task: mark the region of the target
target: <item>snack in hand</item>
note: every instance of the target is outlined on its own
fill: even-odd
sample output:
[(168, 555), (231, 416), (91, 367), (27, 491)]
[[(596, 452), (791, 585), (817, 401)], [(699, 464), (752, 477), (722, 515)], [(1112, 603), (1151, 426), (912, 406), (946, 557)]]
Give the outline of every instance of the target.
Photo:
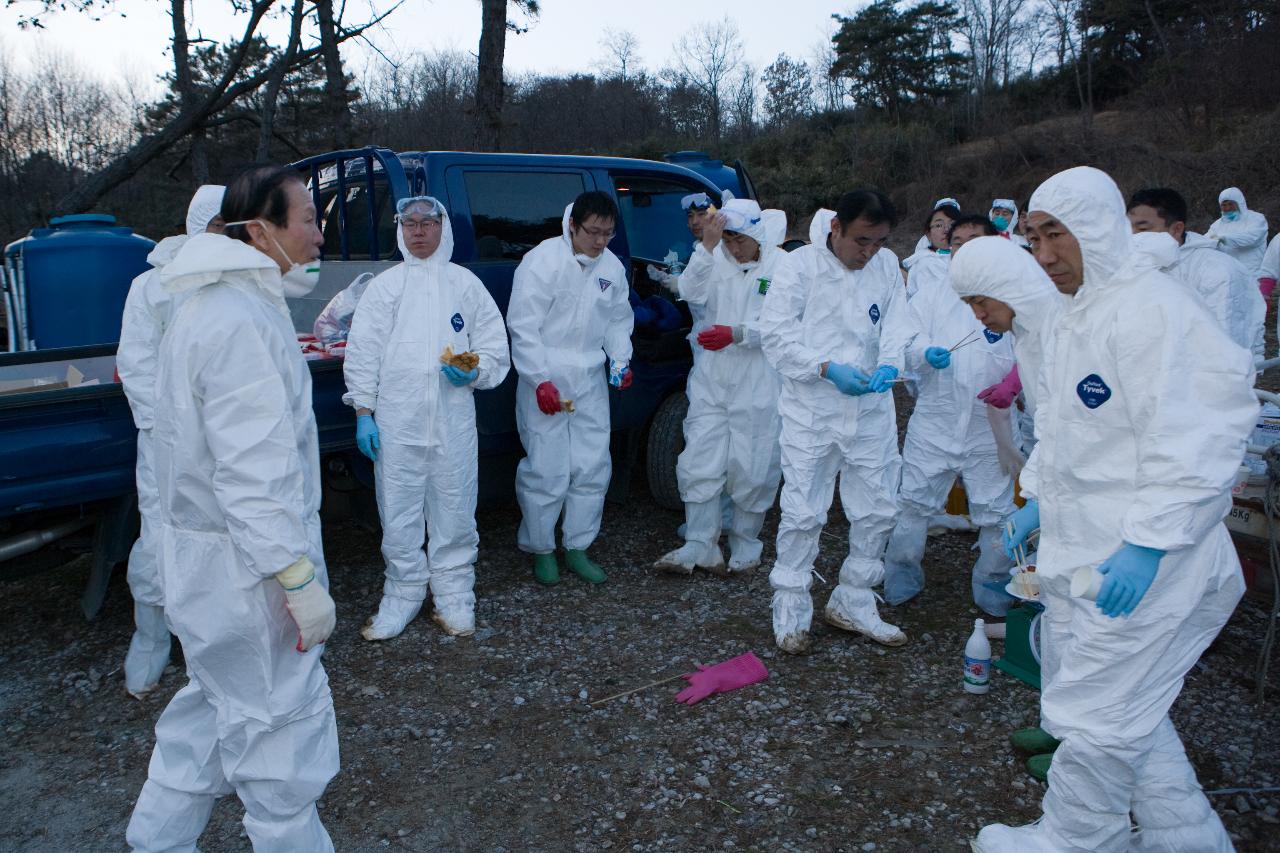
[(447, 345), (443, 353), (440, 357), (441, 362), (455, 367), (468, 372), (476, 368), (480, 360), (478, 355), (470, 352), (455, 354), (451, 345)]
[(561, 405), (562, 411), (568, 413), (573, 413), (575, 410), (574, 402), (571, 400), (567, 400), (561, 399)]

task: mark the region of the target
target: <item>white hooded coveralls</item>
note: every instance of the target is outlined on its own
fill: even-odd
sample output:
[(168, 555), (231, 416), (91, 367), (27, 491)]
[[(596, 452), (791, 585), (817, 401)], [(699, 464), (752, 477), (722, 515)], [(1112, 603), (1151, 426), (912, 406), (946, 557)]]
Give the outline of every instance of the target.
[[(1046, 641), (1060, 649), (1056, 675), (1042, 688), (1042, 725), (1062, 742), (1052, 761), (1042, 820), (1031, 833), (1039, 845), (1017, 849), (1076, 851), (1230, 851), (1231, 841), (1198, 785), (1167, 712), (1189, 670), (1225, 623), (1244, 591), (1239, 564), (1223, 521), (1231, 505), (1230, 488), (1259, 409), (1251, 389), (1253, 370), (1249, 354), (1231, 342), (1198, 302), (1160, 270), (1176, 258), (1176, 243), (1165, 233), (1130, 235), (1122, 196), (1108, 175), (1084, 166), (1055, 175), (1035, 192), (1031, 208), (1057, 218), (1079, 240), (1084, 264), (1083, 283), (1057, 325), (1041, 376), (1037, 447), (1023, 475), (1023, 489), (1040, 501), (1041, 535), (1037, 569), (1047, 610)], [(1070, 597), (1066, 586), (1075, 568), (1099, 565), (1125, 542), (1166, 551), (1152, 584), (1129, 618), (1108, 618), (1091, 601)], [(1141, 832), (1130, 834), (1130, 812)]]
[(1218, 250), (1216, 242), (1200, 234), (1187, 231), (1178, 252), (1177, 261), (1169, 272), (1186, 287), (1201, 298), (1209, 312), (1232, 341), (1250, 351), (1255, 361), (1265, 358), (1264, 330), (1267, 305), (1259, 289), (1256, 276), (1228, 254)]
[[(517, 427), (527, 455), (517, 467), (516, 490), (523, 517), (517, 537), (520, 549), (537, 555), (555, 551), (555, 526), (563, 510), (563, 545), (568, 550), (586, 550), (597, 537), (611, 473), (609, 401), (607, 391), (607, 359), (628, 365), (632, 355), (631, 336), (634, 318), (628, 299), (628, 283), (622, 263), (607, 247), (598, 258), (574, 257), (569, 228), (571, 204), (564, 211), (561, 236), (547, 239), (525, 255), (515, 273), (507, 316), (513, 363), (519, 375), (516, 404)], [(563, 400), (573, 402), (575, 411), (546, 415), (538, 407), (535, 390), (544, 381), (553, 382)]]
[(139, 696), (157, 683), (170, 656), (170, 633), (165, 623), (158, 553), (160, 510), (153, 463), (152, 436), (156, 407), (155, 386), (160, 343), (173, 312), (175, 296), (162, 286), (158, 272), (172, 260), (191, 235), (202, 234), (219, 212), (225, 188), (215, 185), (204, 185), (193, 196), (186, 216), (186, 233), (161, 240), (146, 258), (153, 268), (137, 276), (131, 284), (124, 307), (116, 367), (138, 431), (137, 445), (136, 482), (141, 530), (129, 554), (127, 579), (134, 601), (135, 629), (124, 664), (127, 690)]
[(286, 307), (278, 263), (244, 243), (217, 234), (192, 236), (160, 276), (169, 291), (188, 294), (172, 318), (160, 348), (155, 398), (167, 404), (155, 410), (155, 468), (161, 506), (160, 557), (166, 615), (184, 650), (190, 682), (175, 695), (158, 720), (150, 769), (127, 830), (127, 842), (138, 851), (193, 851), (217, 797), (235, 792), (245, 806), (244, 826), (256, 851), (332, 851), (314, 804), (340, 766), (334, 711), (320, 646), (298, 653), (298, 628), (287, 608), (284, 589), (274, 575), (305, 556), (316, 566), (316, 581), (327, 586), (318, 512), (321, 496), (317, 434), (311, 403), (311, 380)]
[(721, 518), (718, 496), (726, 490), (734, 503), (729, 543), (735, 562), (758, 562), (763, 546), (758, 537), (764, 516), (775, 500), (781, 474), (778, 439), (780, 424), (777, 401), (782, 381), (761, 350), (759, 316), (768, 291), (791, 273), (788, 255), (774, 243), (758, 206), (752, 201), (734, 199), (725, 208), (740, 208), (760, 221), (751, 231), (742, 231), (760, 244), (760, 260), (740, 265), (721, 243), (710, 253), (700, 242), (679, 281), (679, 298), (703, 310), (705, 328), (720, 324), (734, 328), (736, 341), (721, 350), (701, 352), (688, 379), (689, 411), (684, 423), (685, 447), (677, 462), (677, 479), (686, 508), (686, 541), (717, 547)]
[[(902, 603), (924, 589), (922, 562), (930, 517), (941, 510), (957, 475), (963, 479), (971, 520), (978, 526), (981, 555), (973, 568), (971, 585), (974, 601), (987, 613), (1000, 617), (1009, 609), (1010, 597), (1002, 591), (989, 588), (987, 583), (1007, 582), (1009, 562), (1001, 546), (1000, 526), (1013, 509), (1013, 478), (1001, 468), (993, 430), (977, 393), (1001, 380), (1015, 365), (1011, 336), (986, 330), (948, 284), (945, 256), (914, 264), (908, 278), (922, 278), (922, 270), (930, 271), (907, 302), (920, 333), (906, 351), (907, 368), (916, 378), (916, 400), (902, 451), (902, 479), (899, 494), (899, 516), (889, 541), (885, 562), (885, 600), (892, 605)], [(949, 366), (939, 371), (927, 364), (924, 355), (929, 346), (948, 349), (973, 336), (978, 339), (953, 352)]]
[(820, 209), (810, 228), (811, 244), (789, 254), (792, 274), (769, 288), (759, 321), (765, 355), (783, 377), (780, 399), (782, 487), (776, 561), (769, 578), (774, 594), (774, 630), (777, 639), (809, 631), (813, 606), (808, 592), (822, 528), (825, 524), (839, 473), (842, 505), (849, 522), (849, 550), (827, 608), (845, 619), (864, 623), (878, 621), (872, 588), (883, 580), (882, 554), (896, 515), (900, 463), (894, 402), (890, 392), (848, 396), (820, 374), (821, 365), (828, 361), (852, 365), (870, 376), (880, 364), (905, 369), (905, 351), (917, 331), (910, 315), (896, 256), (888, 248), (879, 250), (861, 271), (850, 270), (832, 253), (826, 242), (834, 212)]
[(1233, 222), (1220, 216), (1208, 229), (1205, 236), (1216, 242), (1221, 250), (1236, 259), (1255, 278), (1259, 277), (1267, 245), (1268, 224), (1264, 214), (1249, 209), (1242, 191), (1235, 187), (1229, 187), (1219, 194), (1219, 205), (1224, 201), (1234, 201), (1239, 207), (1239, 217)]
[(1017, 246), (1025, 248), (1028, 244), (1025, 238), (1016, 231), (1019, 219), (1019, 212), (1016, 202), (1012, 199), (994, 199), (988, 215), (994, 224), (994, 210), (998, 208), (1011, 210), (1012, 214), (1006, 229), (997, 229), (1000, 237), (1008, 240)]
[[(395, 231), (404, 261), (371, 280), (354, 310), (343, 371), (348, 390), (342, 400), (354, 408), (373, 411), (381, 445), (375, 462), (376, 494), (383, 531), (382, 551), (386, 566), (384, 595), (422, 603), (429, 587), (438, 613), (449, 625), (469, 624), (474, 614), (474, 565), (479, 545), (475, 517), (478, 485), (478, 450), (474, 390), (498, 387), (511, 367), (505, 328), (498, 308), (480, 280), (468, 270), (451, 262), (453, 239), (450, 218), (442, 214), (440, 244), (428, 259), (415, 258), (407, 249), (400, 226)], [(447, 346), (456, 354), (471, 352), (479, 356), (478, 377), (470, 386), (455, 387), (442, 375), (440, 357)], [(427, 552), (423, 552), (425, 522)]]

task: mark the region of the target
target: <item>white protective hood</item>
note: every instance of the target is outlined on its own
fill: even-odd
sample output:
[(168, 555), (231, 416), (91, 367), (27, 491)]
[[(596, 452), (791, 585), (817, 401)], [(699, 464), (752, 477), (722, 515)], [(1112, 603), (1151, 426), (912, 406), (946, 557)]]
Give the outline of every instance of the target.
[(212, 219), (219, 215), (225, 192), (225, 187), (220, 185), (201, 185), (193, 196), (189, 204), (185, 224), (186, 232), (188, 236), (204, 233)]
[(1047, 339), (1069, 300), (1059, 292), (1030, 254), (1010, 241), (998, 236), (983, 236), (967, 242), (953, 256), (949, 269), (949, 279), (954, 290), (961, 297), (984, 296), (1004, 302), (1014, 310), (1013, 328), (1016, 354), (1023, 386), (1033, 409), (1036, 401), (1036, 381), (1042, 366)]

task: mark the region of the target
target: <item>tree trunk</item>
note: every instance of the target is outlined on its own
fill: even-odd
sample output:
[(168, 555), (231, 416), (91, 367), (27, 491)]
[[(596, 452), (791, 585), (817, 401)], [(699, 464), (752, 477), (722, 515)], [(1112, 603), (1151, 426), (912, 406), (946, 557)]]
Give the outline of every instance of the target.
[(330, 143), (333, 149), (344, 149), (350, 146), (352, 118), (347, 93), (347, 83), (340, 53), (332, 0), (316, 0), (317, 17), (321, 39), (321, 50), (324, 60), (326, 74), (325, 93), (326, 110), (332, 121)]
[(296, 56), (300, 44), (303, 15), (303, 0), (294, 0), (291, 16), (290, 36), (282, 59), (275, 62), (275, 69), (264, 90), (259, 136), (255, 157), (255, 162), (264, 163), (270, 161), (270, 143), (274, 130), (274, 123), (279, 93)]
[(503, 92), (503, 71), (507, 22), (507, 0), (482, 0), (482, 28), (479, 46), (478, 71), (476, 91), (477, 131), (477, 149), (481, 151), (498, 151), (501, 146)]

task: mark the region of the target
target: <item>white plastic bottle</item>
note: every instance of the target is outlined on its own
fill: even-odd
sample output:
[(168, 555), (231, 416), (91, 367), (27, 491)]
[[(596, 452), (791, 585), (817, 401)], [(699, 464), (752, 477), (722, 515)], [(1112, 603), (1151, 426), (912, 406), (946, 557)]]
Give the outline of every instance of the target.
[(975, 619), (973, 632), (966, 643), (964, 655), (964, 691), (976, 694), (985, 694), (989, 689), (989, 684), (991, 661), (991, 647), (985, 632), (984, 619)]

